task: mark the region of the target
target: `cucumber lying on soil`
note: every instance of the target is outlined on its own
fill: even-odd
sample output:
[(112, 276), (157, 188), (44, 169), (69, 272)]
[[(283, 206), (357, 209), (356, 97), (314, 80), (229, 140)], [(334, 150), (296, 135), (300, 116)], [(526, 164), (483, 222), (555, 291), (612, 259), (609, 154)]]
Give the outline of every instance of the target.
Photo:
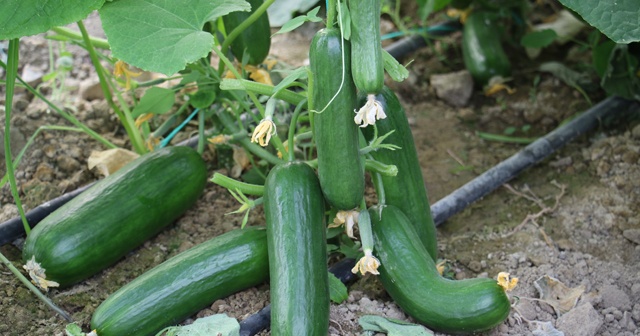
[(89, 277), (111, 265), (132, 250), (173, 222), (195, 203), (203, 191), (207, 177), (205, 163), (196, 151), (188, 147), (168, 147), (144, 155), (129, 163), (113, 174), (100, 181), (41, 221), (31, 232), (24, 243), (23, 256), (32, 279), (44, 288), (55, 284), (45, 282), (50, 281), (58, 283), (60, 287), (66, 287)]

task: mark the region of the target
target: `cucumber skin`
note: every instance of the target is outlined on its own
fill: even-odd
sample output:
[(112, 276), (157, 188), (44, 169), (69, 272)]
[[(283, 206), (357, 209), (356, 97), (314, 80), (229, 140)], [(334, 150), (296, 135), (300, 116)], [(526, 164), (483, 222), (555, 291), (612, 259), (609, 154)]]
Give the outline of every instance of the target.
[(204, 161), (196, 151), (188, 147), (168, 147), (144, 155), (129, 163), (113, 174), (100, 181), (41, 221), (31, 232), (24, 243), (23, 256), (25, 262), (34, 256), (46, 271), (47, 280), (57, 281), (63, 288), (85, 279), (113, 264), (126, 254), (156, 234), (179, 217), (197, 201), (206, 183), (207, 173)]
[[(351, 77), (349, 47), (349, 42), (344, 40), (345, 54), (345, 81), (340, 92), (329, 107), (321, 113), (314, 114), (313, 132), (316, 144), (318, 163), (318, 175), (324, 196), (331, 205), (340, 210), (348, 210), (356, 208), (360, 203), (364, 194), (365, 182), (359, 151), (359, 133), (358, 126), (353, 120), (357, 97), (356, 89)], [(309, 55), (310, 65), (314, 80), (313, 89), (313, 100), (314, 108), (320, 110), (324, 108), (334, 96), (341, 84), (342, 65), (341, 36), (337, 29), (324, 29), (317, 32), (311, 43)]]
[[(383, 163), (396, 165), (398, 172), (396, 177), (385, 176), (381, 177), (385, 192), (386, 204), (393, 205), (401, 209), (410, 220), (417, 232), (423, 244), (433, 259), (437, 261), (437, 230), (431, 214), (430, 205), (412, 133), (404, 110), (397, 97), (389, 88), (385, 87), (381, 93), (375, 97), (387, 112), (387, 118), (376, 121), (379, 137), (391, 131), (396, 130), (384, 142), (402, 147), (394, 151), (383, 149), (370, 153), (374, 159)], [(366, 140), (371, 141), (375, 132), (372, 127), (362, 128)], [(360, 95), (360, 102), (366, 101), (366, 96)]]
[(276, 336), (324, 336), (328, 335), (329, 311), (329, 296), (327, 267), (326, 238), (324, 218), (324, 202), (318, 180), (313, 170), (307, 164), (299, 162), (290, 162), (274, 167), (269, 173), (265, 184), (264, 207), (267, 226), (267, 239), (269, 256), (271, 309), (271, 335)]
[(444, 332), (456, 334), (472, 333), (491, 329), (506, 319), (510, 310), (510, 302), (503, 289), (494, 279), (480, 278), (453, 281), (441, 277), (437, 271), (435, 263), (422, 245), (415, 230), (401, 210), (396, 207), (388, 205), (381, 212), (382, 218), (379, 217), (379, 208), (373, 207), (369, 210), (373, 226), (375, 251), (381, 263), (379, 279), (388, 293), (405, 312), (427, 327)]
[[(269, 19), (266, 12), (262, 15), (246, 29), (232, 42), (230, 47), (233, 55), (241, 63), (245, 48), (249, 57), (248, 64), (255, 65), (261, 64), (265, 60), (269, 53), (271, 44), (271, 33)], [(223, 20), (226, 32), (228, 34), (245, 20), (263, 4), (263, 0), (247, 0), (251, 5), (251, 12), (235, 11), (223, 16)]]
[(463, 59), (465, 66), (472, 76), (477, 84), (483, 85), (487, 84), (490, 79), (495, 76), (509, 77), (511, 72), (511, 64), (502, 46), (497, 29), (492, 22), (492, 14), (484, 11), (477, 11), (468, 16), (463, 28), (462, 47)]
[(353, 79), (358, 90), (368, 94), (378, 94), (382, 89), (384, 85), (384, 63), (382, 53), (380, 26), (381, 4), (380, 0), (349, 0), (349, 10), (351, 14), (351, 59)]
[(244, 229), (237, 229), (216, 237), (169, 259), (135, 279), (108, 297), (96, 310), (91, 321), (91, 328), (97, 330), (98, 336), (147, 335), (154, 335), (163, 328), (177, 324), (217, 300), (264, 282), (268, 280), (268, 258), (265, 229), (258, 227), (249, 227)]

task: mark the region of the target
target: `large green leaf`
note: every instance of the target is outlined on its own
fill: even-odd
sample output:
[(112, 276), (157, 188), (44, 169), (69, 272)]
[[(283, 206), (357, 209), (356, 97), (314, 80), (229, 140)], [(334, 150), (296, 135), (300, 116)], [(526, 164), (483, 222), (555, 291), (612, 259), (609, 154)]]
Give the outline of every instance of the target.
[(234, 11), (250, 11), (250, 4), (243, 0), (193, 0), (188, 2), (163, 0), (117, 0), (104, 5), (100, 11), (104, 31), (110, 44), (114, 56), (130, 64), (145, 70), (171, 75), (185, 68), (186, 64), (191, 63), (207, 55), (213, 47), (214, 40), (212, 35), (202, 30), (205, 23)]
[(640, 41), (640, 6), (637, 0), (560, 0), (561, 3), (579, 14), (583, 19), (606, 35), (612, 40), (616, 42), (625, 44), (636, 41)]
[(45, 32), (53, 27), (69, 24), (86, 18), (89, 13), (100, 8), (103, 4), (105, 0), (51, 0), (47, 1), (37, 0), (2, 0), (2, 5), (0, 11), (0, 40), (6, 40)]

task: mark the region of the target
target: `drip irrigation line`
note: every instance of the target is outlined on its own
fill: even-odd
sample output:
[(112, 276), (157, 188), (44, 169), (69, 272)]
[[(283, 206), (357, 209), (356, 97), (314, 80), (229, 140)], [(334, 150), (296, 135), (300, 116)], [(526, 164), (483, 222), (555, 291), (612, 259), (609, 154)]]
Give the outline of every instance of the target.
[(518, 175), (524, 170), (541, 161), (572, 140), (598, 126), (604, 120), (619, 119), (637, 114), (640, 107), (637, 101), (632, 101), (617, 97), (609, 97), (580, 115), (527, 146), (522, 150), (500, 163), (448, 195), (431, 206), (434, 221), (438, 227), (452, 216), (461, 211), (475, 201), (483, 197)]
[(429, 37), (439, 37), (446, 36), (455, 31), (459, 30), (463, 27), (458, 20), (451, 20), (428, 27), (425, 34), (418, 34), (407, 37), (397, 41), (385, 47), (385, 50), (396, 59), (401, 58), (423, 47), (427, 46), (427, 41)]

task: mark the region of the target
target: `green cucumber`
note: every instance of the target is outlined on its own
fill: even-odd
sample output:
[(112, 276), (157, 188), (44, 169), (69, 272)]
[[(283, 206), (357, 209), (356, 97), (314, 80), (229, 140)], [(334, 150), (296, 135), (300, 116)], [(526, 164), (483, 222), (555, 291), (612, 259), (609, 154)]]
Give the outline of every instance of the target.
[[(395, 131), (385, 139), (385, 143), (394, 144), (402, 148), (395, 150), (381, 149), (370, 154), (374, 159), (385, 164), (394, 164), (398, 170), (397, 176), (381, 176), (384, 191), (386, 204), (394, 205), (402, 210), (409, 217), (425, 247), (435, 261), (437, 257), (437, 231), (431, 214), (429, 200), (410, 127), (404, 110), (397, 97), (390, 89), (385, 87), (381, 94), (377, 95), (376, 98), (387, 112), (387, 118), (375, 122), (380, 136)], [(362, 128), (365, 138), (369, 141), (373, 140), (374, 132), (372, 127)], [(361, 101), (367, 100), (366, 96), (360, 96)]]
[(403, 212), (396, 207), (388, 205), (381, 208), (373, 206), (370, 211), (373, 228), (375, 250), (380, 261), (379, 278), (385, 289), (401, 309), (421, 323), (434, 330), (457, 334), (478, 332), (493, 328), (506, 319), (510, 310), (510, 302), (503, 288), (494, 279), (478, 278), (454, 281), (442, 277), (438, 272), (435, 263), (417, 237), (417, 233)]
[[(310, 65), (313, 76), (313, 108), (324, 111), (314, 114), (313, 132), (316, 144), (318, 163), (318, 175), (324, 196), (331, 205), (340, 210), (347, 210), (356, 208), (361, 202), (364, 191), (364, 172), (361, 166), (361, 158), (359, 154), (359, 133), (357, 124), (353, 122), (353, 112), (356, 106), (357, 93), (351, 77), (349, 47), (349, 41), (344, 41), (345, 71), (343, 84), (342, 79), (342, 52), (340, 32), (334, 28), (328, 28), (318, 31), (311, 42), (309, 54)], [(341, 91), (334, 97), (340, 87)]]
[[(240, 63), (246, 50), (248, 57), (248, 64), (257, 65), (263, 62), (269, 54), (271, 43), (271, 35), (269, 19), (266, 11), (230, 43), (231, 52)], [(243, 22), (263, 4), (263, 0), (247, 0), (251, 6), (251, 12), (236, 11), (223, 16), (223, 21), (227, 35)]]
[(463, 28), (462, 47), (463, 58), (465, 66), (472, 76), (477, 84), (486, 85), (493, 76), (509, 77), (511, 72), (511, 64), (501, 44), (498, 28), (495, 23), (495, 14), (487, 11), (475, 11), (470, 14), (465, 23)]
[(196, 151), (188, 147), (168, 147), (144, 155), (129, 163), (113, 174), (98, 182), (78, 196), (43, 219), (33, 230), (26, 239), (23, 251), (23, 258), (26, 263), (33, 258), (46, 271), (46, 280), (58, 282), (61, 287), (66, 287), (89, 277), (111, 265), (132, 250), (173, 222), (195, 203), (204, 189), (207, 177), (205, 163)]
[(289, 162), (272, 168), (265, 183), (264, 206), (267, 228), (267, 240), (269, 256), (271, 311), (271, 335), (278, 336), (285, 335), (326, 336), (328, 332), (329, 314), (329, 295), (326, 247), (326, 229), (324, 221), (324, 200), (316, 174), (307, 164), (299, 162)]
[(108, 297), (94, 312), (91, 322), (91, 328), (96, 331), (98, 336), (153, 335), (165, 327), (177, 324), (218, 299), (226, 297), (236, 292), (255, 286), (268, 280), (268, 256), (265, 229), (257, 227), (250, 227), (243, 229), (237, 229), (216, 237), (169, 259), (138, 277)]
[(384, 83), (384, 64), (382, 51), (380, 25), (381, 5), (381, 0), (349, 0), (349, 10), (351, 14), (351, 55), (352, 73), (355, 85), (361, 91), (368, 94), (377, 94), (382, 90)]

